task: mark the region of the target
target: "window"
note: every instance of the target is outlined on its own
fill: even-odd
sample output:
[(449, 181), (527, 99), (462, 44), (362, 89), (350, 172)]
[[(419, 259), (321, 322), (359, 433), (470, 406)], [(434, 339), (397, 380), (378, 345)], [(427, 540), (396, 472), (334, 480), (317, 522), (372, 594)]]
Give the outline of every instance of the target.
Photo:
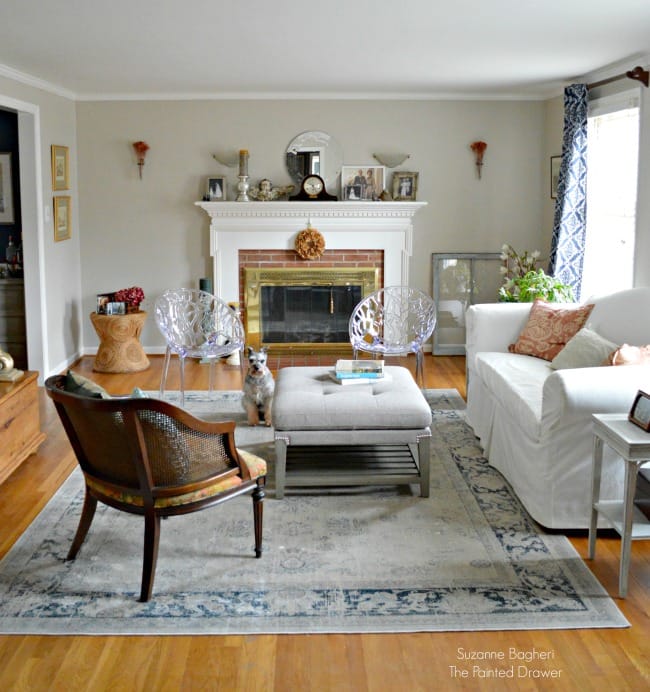
[(588, 125), (587, 198), (587, 226), (581, 297), (586, 300), (590, 295), (607, 293), (632, 287), (633, 283), (639, 132), (639, 115), (638, 96), (632, 96), (630, 92), (606, 99), (600, 99), (590, 105)]

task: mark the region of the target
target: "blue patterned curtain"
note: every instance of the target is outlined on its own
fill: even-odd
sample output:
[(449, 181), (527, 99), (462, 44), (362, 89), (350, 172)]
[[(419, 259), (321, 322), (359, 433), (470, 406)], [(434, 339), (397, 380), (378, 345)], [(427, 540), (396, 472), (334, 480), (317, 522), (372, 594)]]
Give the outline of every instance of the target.
[(550, 274), (573, 288), (576, 300), (580, 300), (580, 293), (585, 246), (586, 228), (587, 134), (588, 92), (586, 84), (573, 84), (566, 88), (564, 94), (564, 127), (561, 164), (559, 175), (549, 269)]

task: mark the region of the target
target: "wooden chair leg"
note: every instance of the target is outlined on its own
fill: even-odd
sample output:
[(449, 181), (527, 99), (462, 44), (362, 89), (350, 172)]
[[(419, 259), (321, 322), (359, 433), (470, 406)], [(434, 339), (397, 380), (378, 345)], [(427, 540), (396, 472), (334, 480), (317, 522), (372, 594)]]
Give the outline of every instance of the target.
[(83, 507), (82, 512), (76, 533), (71, 546), (67, 555), (66, 560), (74, 560), (85, 539), (93, 519), (97, 505), (97, 499), (91, 495), (87, 487), (86, 487)]
[(151, 599), (152, 592), (158, 553), (160, 530), (160, 516), (152, 513), (145, 515), (144, 549), (142, 578), (140, 602), (145, 602)]
[(254, 518), (255, 548), (255, 552), (256, 558), (260, 558), (262, 554), (263, 515), (263, 500), (265, 496), (264, 479), (258, 479), (256, 487), (252, 494)]

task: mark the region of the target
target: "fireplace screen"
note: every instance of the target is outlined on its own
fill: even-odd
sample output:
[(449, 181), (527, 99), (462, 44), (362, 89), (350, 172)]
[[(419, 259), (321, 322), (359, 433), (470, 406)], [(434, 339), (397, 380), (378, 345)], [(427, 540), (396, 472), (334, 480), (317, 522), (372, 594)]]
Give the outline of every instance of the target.
[(349, 346), (348, 322), (353, 309), (360, 300), (379, 288), (379, 270), (375, 268), (345, 268), (302, 269), (280, 268), (265, 269), (249, 268), (244, 270), (245, 307), (247, 343), (256, 347), (267, 345), (277, 352), (308, 352), (316, 349), (336, 351)]
[(362, 286), (262, 286), (262, 343), (341, 343), (349, 340), (348, 323), (352, 311), (362, 297)]

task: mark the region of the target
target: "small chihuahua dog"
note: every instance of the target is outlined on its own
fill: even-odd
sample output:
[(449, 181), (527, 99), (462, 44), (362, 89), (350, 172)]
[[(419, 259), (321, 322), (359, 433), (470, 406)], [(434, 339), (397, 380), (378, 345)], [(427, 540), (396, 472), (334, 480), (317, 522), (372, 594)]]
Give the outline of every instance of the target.
[(243, 386), (243, 404), (246, 411), (249, 425), (254, 426), (260, 424), (260, 413), (266, 426), (271, 426), (272, 404), (275, 383), (271, 372), (267, 366), (267, 347), (262, 347), (260, 351), (255, 351), (252, 347), (248, 347), (248, 367)]

